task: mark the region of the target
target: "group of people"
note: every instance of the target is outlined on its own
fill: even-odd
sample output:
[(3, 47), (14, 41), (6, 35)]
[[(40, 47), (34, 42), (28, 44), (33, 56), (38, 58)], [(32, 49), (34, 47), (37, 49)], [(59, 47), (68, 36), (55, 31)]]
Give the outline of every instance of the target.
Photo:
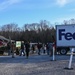
[(15, 46), (14, 42), (10, 42), (10, 41), (7, 43), (8, 55), (11, 55), (12, 53), (12, 58), (14, 58), (14, 52)]
[(46, 51), (48, 56), (49, 55), (52, 56), (53, 52), (53, 44), (52, 43), (42, 44), (38, 43), (37, 47), (38, 49), (38, 55), (42, 54), (41, 53), (41, 49), (45, 55)]
[[(21, 47), (19, 55), (21, 56), (23, 52), (24, 57), (25, 55), (26, 52), (26, 57), (28, 60), (29, 54), (29, 50), (30, 46), (29, 42), (23, 42), (22, 40), (21, 45)], [(12, 55), (12, 58), (14, 58), (14, 51), (16, 48), (15, 43), (13, 42), (9, 42), (7, 43), (8, 55)]]
[[(38, 54), (39, 55), (41, 55), (41, 53), (46, 54), (52, 56), (53, 54), (53, 43), (46, 43), (48, 44), (42, 43), (44, 44), (40, 43), (36, 43), (38, 44), (33, 44), (32, 47), (32, 52), (34, 53), (35, 50)], [(37, 45), (37, 50), (36, 48)]]
[[(53, 52), (53, 43), (49, 43), (45, 44), (37, 43), (36, 47), (37, 45), (38, 55), (42, 54), (41, 53), (41, 48), (44, 54), (47, 53), (47, 55), (48, 55), (52, 56)], [(28, 42), (26, 42), (22, 41), (21, 44), (21, 48), (19, 52), (20, 57), (21, 56), (23, 56), (21, 55), (26, 56), (27, 60), (29, 56), (30, 47), (30, 43)], [(7, 46), (8, 50), (8, 55), (12, 54), (12, 58), (14, 58), (14, 54), (15, 46), (14, 42), (10, 43), (12, 42), (8, 42)], [(32, 50), (33, 54), (35, 50), (35, 46), (33, 45), (32, 45)]]

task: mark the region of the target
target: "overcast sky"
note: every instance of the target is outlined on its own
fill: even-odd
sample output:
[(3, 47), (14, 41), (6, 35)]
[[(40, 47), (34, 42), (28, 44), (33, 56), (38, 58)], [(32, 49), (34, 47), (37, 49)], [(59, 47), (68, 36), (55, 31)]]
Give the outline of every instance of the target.
[(37, 23), (41, 21), (39, 20), (46, 20), (53, 24), (56, 22), (60, 23), (64, 21), (62, 20), (69, 20), (73, 18), (75, 19), (75, 0), (0, 0), (0, 25), (8, 24), (11, 23), (15, 23), (19, 25), (20, 26), (22, 26), (27, 23), (33, 23), (37, 22)]

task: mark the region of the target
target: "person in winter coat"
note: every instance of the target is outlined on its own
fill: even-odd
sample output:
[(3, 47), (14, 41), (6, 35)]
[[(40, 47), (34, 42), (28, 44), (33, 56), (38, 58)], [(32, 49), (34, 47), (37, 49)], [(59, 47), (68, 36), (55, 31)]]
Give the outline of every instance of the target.
[(12, 42), (11, 45), (12, 57), (13, 58), (14, 58), (14, 54), (15, 46), (14, 42)]
[(38, 54), (39, 56), (41, 51), (41, 47), (42, 47), (40, 43), (39, 42), (37, 46), (38, 50)]
[(11, 55), (11, 42), (8, 42), (7, 44), (8, 56)]
[(28, 60), (30, 48), (30, 43), (28, 42), (26, 42), (25, 45), (26, 57)]

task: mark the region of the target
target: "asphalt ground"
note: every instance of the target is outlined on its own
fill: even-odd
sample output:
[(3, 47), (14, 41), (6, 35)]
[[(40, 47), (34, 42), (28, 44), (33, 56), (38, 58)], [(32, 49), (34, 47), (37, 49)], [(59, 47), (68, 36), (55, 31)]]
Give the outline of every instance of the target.
[(63, 68), (68, 67), (69, 63), (70, 55), (57, 55), (55, 56), (56, 60), (57, 61), (51, 61), (53, 58), (52, 57), (45, 54), (40, 55), (34, 54), (36, 55), (30, 55), (28, 59), (27, 60), (25, 56), (15, 56), (15, 58), (13, 58), (10, 56), (0, 56), (0, 75), (75, 75), (75, 54), (73, 57), (72, 66), (70, 66), (74, 69), (72, 70), (67, 70)]

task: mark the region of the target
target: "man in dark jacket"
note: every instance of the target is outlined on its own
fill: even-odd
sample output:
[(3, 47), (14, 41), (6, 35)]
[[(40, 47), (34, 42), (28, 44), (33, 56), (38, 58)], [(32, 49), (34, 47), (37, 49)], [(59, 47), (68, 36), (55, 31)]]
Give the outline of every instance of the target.
[(26, 51), (25, 49), (26, 53), (26, 58), (28, 59), (29, 56), (30, 44), (31, 43), (27, 42), (25, 43), (25, 47)]
[(38, 48), (38, 55), (40, 55), (41, 47), (42, 47), (40, 43), (39, 42), (37, 46)]

